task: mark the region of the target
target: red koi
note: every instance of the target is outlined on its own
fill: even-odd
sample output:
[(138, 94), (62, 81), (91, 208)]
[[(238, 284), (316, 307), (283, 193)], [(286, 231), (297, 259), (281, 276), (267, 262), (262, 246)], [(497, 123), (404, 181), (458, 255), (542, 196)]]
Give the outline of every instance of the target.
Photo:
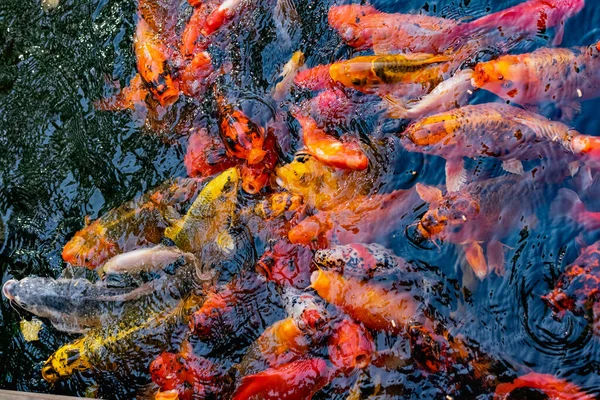
[(266, 251), (257, 263), (257, 269), (268, 279), (283, 287), (289, 286), (294, 287), (299, 289), (307, 287), (310, 283), (312, 253), (308, 247), (292, 244), (284, 240), (276, 242), (272, 249)]
[(264, 156), (261, 162), (253, 164), (246, 162), (243, 165), (241, 171), (242, 187), (245, 192), (251, 194), (257, 194), (268, 184), (275, 167), (279, 159), (277, 148), (277, 141), (275, 135), (269, 130), (266, 135), (263, 148), (265, 152)]
[(282, 399), (293, 400), (309, 400), (317, 392), (327, 385), (334, 375), (330, 367), (325, 360), (318, 358), (303, 360), (296, 361), (263, 371), (257, 374), (244, 377), (233, 396), (233, 400), (278, 400)]
[(330, 359), (333, 364), (347, 375), (349, 375), (357, 369), (364, 369), (370, 364), (375, 350), (375, 345), (371, 334), (360, 324), (348, 319), (343, 319), (333, 330), (328, 342), (328, 350)]
[(499, 400), (506, 400), (510, 398), (513, 391), (520, 388), (528, 388), (541, 391), (550, 399), (555, 400), (591, 400), (596, 397), (586, 394), (583, 390), (576, 385), (565, 380), (551, 375), (532, 372), (516, 379), (511, 383), (505, 383), (498, 385), (495, 392), (494, 399)]
[(225, 148), (220, 138), (214, 137), (204, 128), (198, 128), (193, 131), (189, 138), (187, 151), (184, 160), (187, 172), (190, 177), (206, 177), (220, 173), (238, 164), (239, 160), (234, 159), (228, 156)]

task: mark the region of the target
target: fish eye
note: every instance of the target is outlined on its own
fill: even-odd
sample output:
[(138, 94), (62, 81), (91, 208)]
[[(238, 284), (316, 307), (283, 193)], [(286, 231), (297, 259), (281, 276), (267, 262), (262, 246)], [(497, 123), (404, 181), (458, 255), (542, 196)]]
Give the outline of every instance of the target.
[(504, 76), (501, 74), (500, 74), (497, 76), (497, 80), (502, 81), (504, 80)]

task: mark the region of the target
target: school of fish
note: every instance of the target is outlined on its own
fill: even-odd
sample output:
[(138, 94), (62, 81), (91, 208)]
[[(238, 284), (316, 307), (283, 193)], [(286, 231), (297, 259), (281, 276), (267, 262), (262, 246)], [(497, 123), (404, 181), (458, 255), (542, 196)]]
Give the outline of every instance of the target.
[[(402, 374), (404, 368), (421, 371), (424, 379), (439, 379), (448, 398), (512, 398), (591, 399), (595, 397), (565, 378), (534, 371), (486, 350), (459, 332), (460, 321), (440, 320), (432, 306), (450, 285), (443, 275), (394, 253), (389, 247), (403, 240), (415, 246), (455, 246), (462, 258), (463, 275), (478, 281), (504, 276), (508, 269), (506, 237), (535, 224), (541, 210), (569, 218), (584, 231), (600, 229), (600, 213), (588, 210), (582, 198), (600, 167), (600, 137), (571, 128), (583, 101), (600, 97), (600, 43), (584, 43), (574, 48), (561, 48), (566, 21), (585, 10), (585, 0), (527, 0), (513, 7), (467, 21), (420, 14), (388, 14), (366, 3), (331, 6), (326, 19), (353, 56), (308, 68), (305, 48), (280, 63), (281, 74), (269, 93), (258, 95), (269, 111), (267, 118), (233, 97), (235, 85), (225, 79), (231, 70), (242, 66), (221, 64), (210, 50), (226, 44), (228, 29), (253, 14), (254, 1), (189, 0), (185, 8), (178, 0), (139, 0), (134, 42), (137, 75), (114, 96), (96, 101), (99, 111), (141, 111), (152, 131), (178, 102), (197, 101), (206, 117), (186, 130), (188, 145), (183, 161), (188, 177), (177, 177), (89, 222), (63, 246), (62, 257), (68, 267), (59, 278), (31, 277), (7, 280), (1, 291), (9, 301), (61, 330), (81, 336), (56, 350), (41, 367), (41, 376), (50, 383), (109, 372), (120, 380), (141, 379), (146, 389), (137, 396), (164, 400), (219, 399), (403, 398), (397, 380), (381, 378)], [(587, 245), (556, 280), (554, 289), (539, 300), (559, 319), (569, 314), (586, 321), (594, 335), (600, 335), (600, 244)], [(420, 181), (405, 189), (389, 190), (377, 183), (396, 153), (403, 151), (445, 159), (445, 186), (432, 186)], [(367, 113), (376, 116), (379, 124), (399, 119), (404, 125), (393, 134), (365, 136), (350, 128)], [(270, 12), (299, 20), (292, 1), (278, 0)], [(537, 46), (526, 53), (517, 52), (519, 43), (529, 40)], [(487, 104), (475, 100), (475, 92), (487, 92)], [(282, 28), (293, 22), (277, 19)], [(180, 10), (190, 8), (185, 21)]]

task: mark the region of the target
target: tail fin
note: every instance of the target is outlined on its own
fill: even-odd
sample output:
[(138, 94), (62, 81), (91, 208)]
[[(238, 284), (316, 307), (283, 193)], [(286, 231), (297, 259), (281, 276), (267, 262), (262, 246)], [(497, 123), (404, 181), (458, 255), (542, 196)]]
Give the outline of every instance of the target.
[(567, 217), (579, 223), (581, 211), (584, 210), (584, 206), (579, 197), (575, 192), (569, 189), (564, 188), (559, 190), (558, 195), (552, 203), (550, 209), (551, 216), (555, 218)]
[(404, 104), (400, 100), (395, 97), (391, 95), (386, 95), (382, 98), (388, 103), (387, 112), (387, 117), (395, 119), (401, 119), (408, 118), (408, 110)]

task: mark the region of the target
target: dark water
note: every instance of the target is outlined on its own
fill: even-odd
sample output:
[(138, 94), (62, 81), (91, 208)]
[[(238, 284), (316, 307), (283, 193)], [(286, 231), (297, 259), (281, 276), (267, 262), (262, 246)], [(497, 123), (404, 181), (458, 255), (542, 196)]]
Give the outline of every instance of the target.
[[(136, 21), (136, 1), (82, 1), (62, 0), (56, 9), (44, 11), (39, 1), (5, 0), (0, 3), (0, 216), (6, 229), (0, 260), (2, 282), (31, 275), (57, 277), (64, 265), (60, 254), (63, 246), (84, 223), (84, 215), (94, 219), (123, 202), (148, 191), (170, 177), (184, 176), (185, 136), (149, 134), (143, 123), (127, 112), (117, 113), (95, 111), (92, 102), (110, 93), (115, 81), (123, 86), (135, 73), (132, 39)], [(600, 338), (592, 334), (585, 319), (571, 316), (558, 322), (539, 298), (548, 292), (562, 269), (577, 257), (579, 245), (574, 241), (580, 232), (573, 223), (542, 217), (535, 227), (511, 235), (504, 243), (508, 246), (506, 276), (493, 276), (479, 284), (469, 284), (469, 290), (458, 290), (440, 314), (457, 318), (460, 333), (478, 343), (484, 351), (513, 364), (520, 375), (531, 370), (568, 379), (593, 394), (600, 395)], [(218, 56), (237, 65), (229, 84), (238, 97), (260, 96), (269, 90), (281, 66), (297, 48), (304, 51), (310, 66), (346, 57), (350, 51), (326, 25), (326, 13), (332, 1), (296, 1), (303, 22), (292, 44), (278, 43), (267, 10), (275, 4), (264, 1), (223, 39), (231, 42), (217, 51)], [(82, 395), (90, 382), (81, 376), (53, 386), (41, 379), (40, 366), (55, 349), (75, 338), (45, 324), (38, 342), (26, 343), (19, 330), (19, 321), (32, 315), (13, 308), (4, 297), (0, 306), (0, 388), (28, 391)], [(374, 5), (387, 12), (420, 12), (457, 18), (475, 17), (514, 5), (520, 1), (375, 1)], [(412, 186), (416, 177), (406, 172), (415, 170), (419, 180), (434, 184), (443, 183), (443, 160), (399, 153), (393, 164), (394, 171), (379, 185), (387, 190)], [(401, 235), (391, 241), (397, 254), (438, 268), (455, 283), (463, 281), (462, 256), (451, 243), (429, 250), (415, 248)], [(587, 45), (599, 41), (600, 2), (589, 0), (583, 12), (568, 21), (563, 46)], [(416, 372), (401, 382), (407, 397), (442, 398), (445, 391)], [(573, 123), (577, 130), (595, 135), (600, 129), (599, 101), (584, 102), (582, 114)], [(116, 397), (131, 396), (125, 385), (117, 385), (108, 395)], [(595, 202), (599, 190), (592, 191), (585, 197), (588, 207), (600, 209), (600, 203)], [(589, 244), (600, 238), (599, 234), (587, 231), (582, 237)], [(545, 42), (541, 39), (523, 45), (532, 48)], [(358, 120), (354, 124), (370, 133)], [(165, 126), (164, 133), (176, 130)]]

